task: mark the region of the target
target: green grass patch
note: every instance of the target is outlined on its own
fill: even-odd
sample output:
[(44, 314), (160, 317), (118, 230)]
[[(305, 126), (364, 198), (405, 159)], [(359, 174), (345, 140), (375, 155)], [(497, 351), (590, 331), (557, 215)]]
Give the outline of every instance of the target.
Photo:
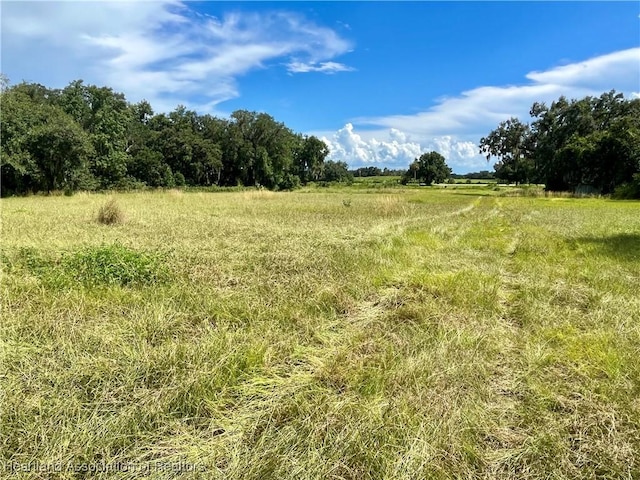
[(62, 288), (80, 285), (85, 287), (112, 286), (129, 287), (159, 284), (169, 280), (169, 270), (164, 262), (163, 255), (137, 251), (117, 243), (111, 245), (89, 246), (74, 252), (63, 252), (60, 256), (44, 253), (34, 247), (24, 247), (19, 249), (12, 258), (5, 256), (5, 261), (9, 270), (22, 269), (42, 281), (45, 286)]

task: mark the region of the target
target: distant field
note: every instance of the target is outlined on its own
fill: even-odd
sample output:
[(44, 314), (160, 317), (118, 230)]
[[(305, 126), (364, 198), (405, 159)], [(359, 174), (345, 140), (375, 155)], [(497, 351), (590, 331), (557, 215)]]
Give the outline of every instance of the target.
[(0, 456), (4, 478), (218, 478), (223, 479), (640, 478), (640, 203), (593, 199), (505, 197), (490, 188), (423, 188), (374, 190), (361, 187), (277, 193), (258, 191), (205, 193), (172, 191), (118, 194), (114, 198), (126, 217), (121, 225), (105, 226), (94, 219), (109, 197), (97, 194), (2, 199), (0, 371)]
[(375, 188), (376, 187), (397, 187), (401, 179), (401, 176), (374, 176), (370, 177), (354, 177), (354, 186), (359, 187), (366, 186)]

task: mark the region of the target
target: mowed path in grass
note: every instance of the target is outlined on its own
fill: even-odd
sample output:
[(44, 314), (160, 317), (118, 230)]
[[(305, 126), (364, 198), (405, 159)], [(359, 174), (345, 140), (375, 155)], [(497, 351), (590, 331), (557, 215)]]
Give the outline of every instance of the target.
[[(107, 196), (2, 198), (2, 316), (0, 334), (0, 452), (4, 475), (19, 478), (308, 478), (383, 479), (464, 478), (639, 478), (640, 466), (640, 203), (590, 199), (499, 197), (487, 189), (370, 191), (339, 189), (277, 193), (257, 191), (206, 193), (172, 191), (115, 195), (126, 222), (113, 226), (100, 225), (94, 218)], [(68, 466), (130, 465), (99, 473), (74, 472)], [(63, 465), (62, 472), (38, 473), (29, 463), (45, 468)]]

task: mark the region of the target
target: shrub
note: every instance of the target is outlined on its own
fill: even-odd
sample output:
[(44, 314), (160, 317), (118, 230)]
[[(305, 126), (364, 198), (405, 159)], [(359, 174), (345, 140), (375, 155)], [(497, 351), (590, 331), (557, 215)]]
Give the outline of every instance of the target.
[(186, 184), (186, 180), (184, 176), (181, 172), (176, 172), (174, 175), (174, 180), (175, 186), (179, 186), (179, 187), (187, 185)]
[(122, 210), (114, 198), (110, 198), (104, 205), (100, 207), (97, 217), (98, 222), (102, 224), (109, 225), (119, 224), (124, 222), (124, 214)]
[(634, 175), (632, 181), (616, 188), (612, 196), (617, 199), (640, 199), (640, 173)]

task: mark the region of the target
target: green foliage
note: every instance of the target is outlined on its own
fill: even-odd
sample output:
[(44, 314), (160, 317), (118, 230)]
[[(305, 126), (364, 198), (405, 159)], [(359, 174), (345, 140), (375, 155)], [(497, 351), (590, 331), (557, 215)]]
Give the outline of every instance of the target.
[(283, 179), (278, 187), (282, 190), (294, 190), (300, 188), (301, 184), (300, 177), (291, 173), (289, 173), (284, 175)]
[(368, 166), (355, 169), (350, 171), (354, 176), (354, 178), (363, 177), (401, 177), (405, 173), (405, 169), (396, 169), (396, 170), (385, 168), (381, 170), (379, 167), (373, 166)]
[(1, 98), (3, 111), (0, 136), (0, 163), (2, 170), (2, 188), (3, 194), (42, 190), (49, 191), (76, 188), (87, 169), (87, 160), (93, 151), (87, 135), (77, 123), (59, 107), (51, 102), (44, 87), (21, 84), (1, 93)]
[(302, 147), (297, 155), (296, 161), (298, 166), (298, 174), (301, 182), (306, 183), (312, 181), (319, 181), (322, 175), (325, 160), (329, 153), (329, 149), (325, 143), (314, 136), (302, 138)]
[(640, 199), (640, 173), (635, 174), (630, 182), (619, 186), (614, 190), (613, 198), (622, 199)]
[(348, 166), (345, 162), (335, 161), (330, 160), (325, 162), (322, 176), (322, 180), (326, 182), (342, 182), (349, 183), (353, 181), (353, 176), (348, 170)]
[[(2, 123), (0, 161), (3, 195), (43, 190), (112, 189), (143, 184), (152, 187), (195, 186), (258, 186), (276, 190), (291, 190), (302, 184), (323, 179), (325, 160), (329, 152), (326, 143), (313, 136), (308, 137), (297, 134), (265, 113), (237, 110), (228, 120), (195, 113), (180, 105), (168, 114), (155, 114), (147, 101), (129, 104), (123, 95), (108, 88), (85, 84), (78, 79), (61, 90), (51, 90), (41, 85), (25, 83), (2, 89), (3, 119)], [(329, 176), (345, 176), (330, 165)]]
[(65, 254), (58, 258), (47, 255), (34, 248), (21, 247), (12, 259), (6, 260), (9, 270), (23, 269), (41, 280), (45, 286), (52, 288), (73, 288), (79, 285), (90, 288), (101, 286), (111, 286), (132, 287), (163, 283), (169, 279), (169, 272), (164, 262), (163, 255), (136, 251), (122, 245), (116, 244), (82, 248), (77, 251)]
[(404, 176), (403, 180), (403, 184), (408, 183), (411, 179), (426, 183), (428, 185), (435, 183), (443, 183), (451, 174), (451, 169), (447, 166), (445, 158), (437, 152), (433, 151), (432, 152), (423, 154), (411, 164)]
[(58, 108), (53, 106), (44, 106), (40, 108), (44, 118), (41, 123), (33, 127), (26, 136), (23, 144), (32, 161), (34, 179), (38, 178), (42, 187), (48, 192), (73, 187), (77, 176), (86, 166), (87, 159), (92, 150), (86, 134), (72, 119)]
[(127, 286), (146, 285), (162, 282), (168, 280), (168, 271), (160, 255), (138, 252), (117, 243), (110, 245), (105, 245), (97, 247), (87, 247), (69, 256), (63, 258), (62, 263), (64, 269), (77, 281), (87, 286), (110, 285)]
[(488, 159), (494, 156), (501, 160), (494, 166), (498, 179), (516, 183), (527, 182), (545, 183), (548, 190), (563, 191), (591, 190), (604, 194), (612, 193), (619, 186), (630, 183), (634, 174), (640, 172), (640, 99), (625, 100), (623, 96), (612, 91), (597, 97), (588, 97), (578, 100), (568, 100), (563, 96), (549, 106), (542, 103), (534, 103), (530, 112), (534, 120), (529, 126), (516, 119), (502, 122), (497, 129), (481, 140), (481, 153), (486, 154)]
[(533, 174), (533, 162), (528, 156), (526, 144), (530, 133), (529, 125), (524, 124), (516, 118), (501, 122), (498, 128), (480, 140), (480, 152), (486, 155), (488, 161), (493, 156), (501, 159), (494, 165), (496, 178), (517, 184), (522, 183), (529, 183)]

